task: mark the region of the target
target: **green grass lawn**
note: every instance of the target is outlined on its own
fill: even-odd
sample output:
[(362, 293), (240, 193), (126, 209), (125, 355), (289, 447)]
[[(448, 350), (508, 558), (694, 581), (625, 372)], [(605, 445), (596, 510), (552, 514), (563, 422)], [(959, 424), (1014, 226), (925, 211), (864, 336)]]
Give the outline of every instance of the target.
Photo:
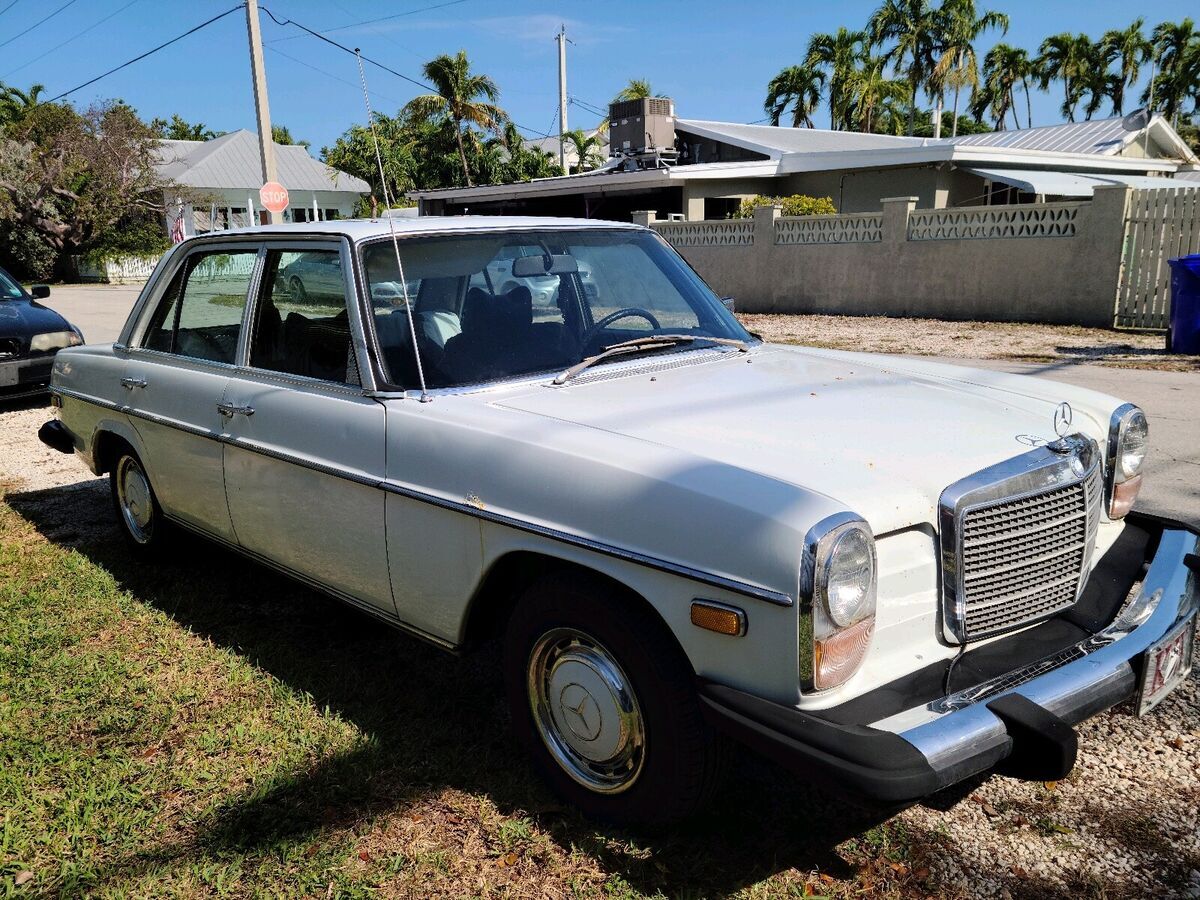
[(792, 776), (750, 759), (738, 762), (710, 815), (667, 834), (638, 836), (598, 826), (563, 808), (535, 779), (509, 736), (494, 651), (459, 660), (385, 629), (334, 602), (201, 541), (183, 540), (174, 561), (139, 568), (105, 522), (109, 514), (106, 488), (97, 482), (78, 487), (7, 496), (0, 512), (0, 896), (195, 896), (699, 896), (924, 895), (934, 890), (922, 856), (936, 836), (910, 834), (899, 821), (838, 812), (835, 801), (802, 791)]

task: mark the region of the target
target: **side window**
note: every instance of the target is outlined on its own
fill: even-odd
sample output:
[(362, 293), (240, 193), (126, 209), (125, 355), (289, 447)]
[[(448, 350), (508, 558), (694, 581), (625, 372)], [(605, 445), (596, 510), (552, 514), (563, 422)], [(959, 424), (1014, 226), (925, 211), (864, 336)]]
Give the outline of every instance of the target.
[(345, 282), (339, 253), (335, 250), (270, 250), (267, 255), (251, 344), (250, 365), (257, 368), (334, 382), (358, 385), (360, 380), (351, 339)]
[(234, 363), (252, 271), (257, 255), (257, 248), (234, 251), (203, 252), (190, 255), (159, 301), (142, 342), (144, 348), (195, 358), (230, 364)]

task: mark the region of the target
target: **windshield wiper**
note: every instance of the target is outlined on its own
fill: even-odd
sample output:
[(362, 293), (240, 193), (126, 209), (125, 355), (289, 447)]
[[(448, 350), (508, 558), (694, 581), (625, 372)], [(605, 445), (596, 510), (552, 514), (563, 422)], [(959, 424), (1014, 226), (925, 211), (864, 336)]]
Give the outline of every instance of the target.
[(623, 341), (606, 347), (599, 353), (585, 359), (560, 374), (553, 380), (552, 384), (561, 385), (593, 365), (607, 358), (648, 350), (660, 349), (687, 343), (700, 341), (736, 347), (740, 352), (747, 352), (750, 347), (742, 340), (684, 334), (663, 334)]

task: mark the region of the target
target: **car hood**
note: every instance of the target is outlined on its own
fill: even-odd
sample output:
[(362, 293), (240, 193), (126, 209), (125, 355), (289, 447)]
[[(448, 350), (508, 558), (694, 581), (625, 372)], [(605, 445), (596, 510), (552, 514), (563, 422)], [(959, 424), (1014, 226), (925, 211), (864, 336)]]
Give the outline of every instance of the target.
[(55, 311), (30, 300), (19, 299), (0, 300), (0, 336), (28, 338), (33, 335), (47, 332), (67, 330), (71, 327), (66, 320)]
[(992, 464), (1029, 451), (1036, 442), (1054, 439), (1053, 413), (1065, 399), (1075, 407), (1073, 429), (1099, 441), (1104, 435), (1111, 398), (1052, 382), (902, 358), (765, 345), (748, 353), (695, 351), (691, 360), (657, 357), (590, 370), (595, 380), (571, 382), (561, 388), (544, 385), (493, 401), (497, 406), (647, 441), (775, 478), (833, 498), (866, 518), (878, 534), (919, 523), (934, 523), (937, 500), (946, 486)]

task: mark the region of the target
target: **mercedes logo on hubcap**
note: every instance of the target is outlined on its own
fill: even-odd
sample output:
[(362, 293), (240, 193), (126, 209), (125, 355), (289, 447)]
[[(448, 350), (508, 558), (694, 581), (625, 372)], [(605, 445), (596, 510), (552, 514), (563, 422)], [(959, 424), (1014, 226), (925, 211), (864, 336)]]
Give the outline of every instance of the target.
[(599, 735), (601, 728), (601, 717), (596, 703), (586, 689), (575, 682), (564, 688), (560, 695), (559, 699), (565, 722), (573, 733), (581, 740), (592, 741)]

